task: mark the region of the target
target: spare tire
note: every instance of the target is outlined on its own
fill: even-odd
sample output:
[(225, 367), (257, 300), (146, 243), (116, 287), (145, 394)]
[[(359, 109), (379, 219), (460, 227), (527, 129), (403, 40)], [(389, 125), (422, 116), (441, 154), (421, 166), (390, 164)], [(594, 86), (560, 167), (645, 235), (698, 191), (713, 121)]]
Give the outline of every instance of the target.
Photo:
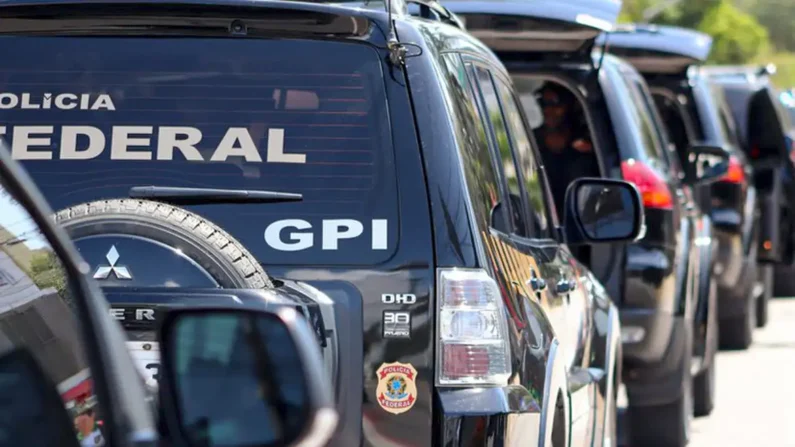
[(132, 199), (116, 199), (90, 202), (63, 209), (55, 214), (55, 222), (60, 225), (76, 240), (89, 237), (113, 234), (138, 237), (179, 249), (187, 256), (208, 272), (222, 288), (246, 288), (250, 289), (273, 288), (273, 283), (259, 263), (241, 243), (210, 221), (179, 207), (152, 201)]

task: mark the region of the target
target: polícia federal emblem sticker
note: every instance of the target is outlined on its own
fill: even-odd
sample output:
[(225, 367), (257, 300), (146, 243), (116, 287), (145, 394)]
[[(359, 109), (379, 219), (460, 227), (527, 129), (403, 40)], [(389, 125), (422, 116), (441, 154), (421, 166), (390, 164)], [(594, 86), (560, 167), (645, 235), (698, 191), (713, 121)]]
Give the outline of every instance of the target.
[(411, 409), (416, 401), (417, 393), (416, 382), (417, 370), (410, 364), (396, 363), (384, 363), (377, 369), (378, 384), (376, 391), (377, 400), (382, 409), (393, 414), (401, 414)]

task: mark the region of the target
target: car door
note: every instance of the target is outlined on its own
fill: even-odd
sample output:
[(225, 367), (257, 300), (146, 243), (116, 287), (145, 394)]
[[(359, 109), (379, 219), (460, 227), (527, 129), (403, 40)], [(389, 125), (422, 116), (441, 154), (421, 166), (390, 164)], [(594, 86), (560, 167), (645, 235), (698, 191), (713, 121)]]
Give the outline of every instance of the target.
[(678, 253), (677, 265), (684, 269), (683, 273), (685, 280), (683, 287), (685, 287), (684, 300), (680, 302), (678, 311), (689, 315), (693, 313), (692, 302), (698, 291), (697, 274), (699, 267), (699, 259), (697, 255), (697, 250), (692, 250), (695, 237), (696, 220), (700, 219), (700, 211), (696, 204), (692, 187), (683, 183), (683, 171), (678, 162), (678, 155), (674, 146), (670, 143), (652, 96), (645, 82), (637, 72), (622, 71), (622, 74), (642, 119), (643, 130), (650, 143), (649, 147), (654, 148), (655, 154), (651, 161), (658, 163), (665, 173), (669, 188), (674, 192), (678, 206), (681, 213), (678, 217), (679, 223), (676, 227), (678, 232), (677, 239), (687, 242), (679, 245), (686, 248)]
[[(571, 406), (572, 445), (588, 445), (590, 441), (594, 392), (593, 381), (584, 378), (577, 357), (581, 355), (588, 332), (585, 294), (576, 279), (575, 263), (569, 252), (552, 237), (551, 215), (543, 181), (536, 164), (531, 141), (508, 79), (483, 66), (471, 65), (470, 70), (481, 94), (482, 106), (489, 119), (492, 148), (505, 189), (510, 195), (511, 212), (515, 217), (511, 234), (511, 243), (521, 257), (529, 261), (534, 267), (516, 272), (518, 283), (531, 286), (524, 291), (525, 296), (539, 298), (542, 305), (550, 316), (561, 347), (560, 355), (564, 356), (567, 371)], [(542, 280), (546, 287), (533, 286)]]

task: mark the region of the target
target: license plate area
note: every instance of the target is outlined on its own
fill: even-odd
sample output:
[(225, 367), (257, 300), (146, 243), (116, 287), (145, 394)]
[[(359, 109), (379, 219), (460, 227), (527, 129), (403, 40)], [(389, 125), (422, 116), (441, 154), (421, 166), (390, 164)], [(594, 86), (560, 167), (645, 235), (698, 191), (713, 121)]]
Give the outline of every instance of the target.
[(125, 344), (139, 372), (143, 378), (147, 386), (154, 388), (158, 386), (160, 367), (160, 351), (158, 342), (144, 341), (129, 341)]

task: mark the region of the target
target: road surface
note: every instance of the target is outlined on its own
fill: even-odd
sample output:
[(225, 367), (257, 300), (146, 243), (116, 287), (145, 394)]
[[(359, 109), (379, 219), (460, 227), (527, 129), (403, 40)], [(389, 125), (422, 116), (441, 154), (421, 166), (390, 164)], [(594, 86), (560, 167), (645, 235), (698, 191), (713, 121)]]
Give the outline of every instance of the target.
[(795, 298), (779, 298), (771, 302), (770, 321), (767, 327), (756, 331), (753, 345), (748, 351), (730, 352), (718, 352), (717, 363), (716, 408), (709, 417), (695, 419), (689, 447), (795, 447)]

